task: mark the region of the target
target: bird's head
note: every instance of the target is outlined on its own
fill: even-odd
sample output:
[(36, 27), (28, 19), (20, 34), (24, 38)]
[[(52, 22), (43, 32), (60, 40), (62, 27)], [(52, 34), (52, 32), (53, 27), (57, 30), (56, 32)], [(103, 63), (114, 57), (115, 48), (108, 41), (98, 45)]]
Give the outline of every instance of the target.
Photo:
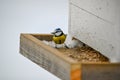
[(61, 36), (63, 33), (63, 31), (59, 28), (57, 28), (51, 33), (56, 36)]

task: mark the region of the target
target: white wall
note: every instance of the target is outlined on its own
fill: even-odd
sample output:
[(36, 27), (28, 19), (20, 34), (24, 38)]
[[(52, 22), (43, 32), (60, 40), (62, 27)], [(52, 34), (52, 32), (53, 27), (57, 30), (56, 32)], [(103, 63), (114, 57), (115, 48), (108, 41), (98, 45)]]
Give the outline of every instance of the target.
[(70, 18), (69, 33), (73, 36), (77, 38), (83, 42), (87, 44), (95, 49), (99, 51), (106, 56), (113, 62), (120, 62), (120, 0), (70, 0)]
[(59, 27), (63, 29), (65, 33), (67, 33), (68, 19), (68, 1), (66, 0), (0, 0), (0, 80), (61, 80), (56, 77), (42, 68), (32, 62), (26, 58), (19, 54), (19, 39), (20, 33), (49, 33), (55, 29), (57, 27)]

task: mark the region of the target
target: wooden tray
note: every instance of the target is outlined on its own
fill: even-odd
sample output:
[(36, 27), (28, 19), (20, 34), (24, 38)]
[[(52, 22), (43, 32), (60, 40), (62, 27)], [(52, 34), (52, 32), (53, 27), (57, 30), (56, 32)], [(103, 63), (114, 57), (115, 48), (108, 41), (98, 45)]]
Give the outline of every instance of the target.
[(63, 80), (120, 80), (120, 63), (81, 63), (74, 60), (66, 56), (65, 56), (60, 52), (56, 49), (49, 46), (43, 43), (41, 40), (45, 40), (50, 41), (52, 40), (52, 35), (48, 34), (21, 34), (20, 39), (20, 53), (34, 62), (45, 69), (58, 77)]

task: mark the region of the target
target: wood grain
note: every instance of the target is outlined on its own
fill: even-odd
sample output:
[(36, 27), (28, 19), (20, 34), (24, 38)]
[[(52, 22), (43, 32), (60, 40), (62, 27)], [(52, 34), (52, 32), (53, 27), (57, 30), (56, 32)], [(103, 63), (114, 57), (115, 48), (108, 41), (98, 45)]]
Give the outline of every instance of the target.
[(89, 77), (89, 80), (120, 80), (120, 64), (114, 63), (116, 64), (111, 64), (107, 63), (109, 64), (82, 64), (82, 70), (81, 68), (82, 72), (82, 77), (81, 75), (82, 79), (83, 80), (88, 80)]
[(29, 59), (45, 69), (46, 70), (50, 72), (58, 77), (63, 80), (119, 80), (120, 78), (120, 63), (84, 63), (78, 62), (72, 59), (67, 56), (65, 56), (60, 52), (56, 49), (49, 46), (43, 43), (41, 40), (48, 40), (48, 41), (52, 40), (52, 35), (46, 34), (21, 34), (20, 39), (20, 53)]
[(20, 47), (21, 45), (20, 49), (20, 53), (24, 54), (23, 55), (39, 65), (45, 69), (49, 71), (59, 77), (63, 79), (64, 80), (71, 80), (69, 79), (70, 77), (70, 66), (69, 62), (65, 61), (67, 60), (61, 59), (63, 57), (59, 55), (55, 55), (57, 52), (58, 54), (60, 53), (56, 51), (58, 50), (55, 50), (55, 54), (51, 54), (51, 52), (54, 52), (50, 50), (41, 42), (37, 42), (39, 41), (32, 36), (30, 35), (25, 34), (27, 35), (21, 35), (21, 38)]

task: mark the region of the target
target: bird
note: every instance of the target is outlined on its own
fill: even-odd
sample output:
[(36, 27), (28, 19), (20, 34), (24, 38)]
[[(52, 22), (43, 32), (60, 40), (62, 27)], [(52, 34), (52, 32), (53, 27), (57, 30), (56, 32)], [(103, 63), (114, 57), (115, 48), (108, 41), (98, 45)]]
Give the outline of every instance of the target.
[(71, 36), (70, 34), (67, 35), (66, 36), (60, 28), (56, 28), (52, 33), (53, 34), (53, 38), (52, 39), (55, 44), (55, 48), (58, 48), (57, 44), (64, 44), (64, 47), (69, 49), (72, 48), (79, 46), (80, 47), (84, 46), (84, 43), (83, 43), (77, 39)]
[[(64, 44), (65, 40), (66, 40), (66, 36), (63, 31), (59, 28), (56, 28), (52, 33), (53, 35), (52, 41), (53, 39), (53, 41), (56, 45), (55, 47), (58, 48), (56, 47), (57, 45), (57, 44), (61, 45), (59, 44)], [(66, 46), (65, 45), (65, 47), (66, 47)]]

